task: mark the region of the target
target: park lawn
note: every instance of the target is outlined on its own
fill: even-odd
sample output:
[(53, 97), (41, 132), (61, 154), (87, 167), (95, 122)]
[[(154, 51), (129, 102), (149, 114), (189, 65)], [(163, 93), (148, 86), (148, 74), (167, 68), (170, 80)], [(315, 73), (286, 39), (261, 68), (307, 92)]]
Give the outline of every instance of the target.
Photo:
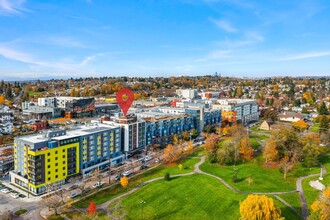
[[(277, 207), (281, 209), (281, 214), (284, 218), (285, 216), (285, 220), (302, 220), (303, 218), (287, 206), (281, 202), (275, 197), (274, 196), (270, 196), (266, 195), (269, 197), (273, 198), (273, 200), (276, 206)], [(291, 193), (290, 195), (292, 195)]]
[[(176, 164), (162, 165), (155, 167), (129, 179), (129, 183), (128, 187), (124, 188), (121, 185), (117, 184), (90, 196), (87, 197), (73, 204), (75, 207), (84, 208), (88, 207), (89, 203), (93, 201), (98, 205), (103, 203), (115, 197), (128, 191), (142, 183), (148, 180), (158, 177), (163, 177), (168, 171), (172, 175), (179, 174), (183, 174), (188, 173), (193, 171), (194, 165), (200, 161), (200, 158), (184, 158)], [(183, 165), (183, 169), (181, 171), (178, 167), (178, 163)]]
[(319, 132), (319, 130), (320, 124), (318, 123), (317, 123), (313, 124), (313, 126), (311, 128), (311, 132)]
[(201, 156), (205, 154), (204, 147), (202, 146), (200, 147), (199, 147), (193, 152), (188, 156), (190, 157), (196, 157)]
[(169, 181), (161, 180), (152, 183), (148, 185), (121, 200), (126, 209), (127, 215), (127, 219), (142, 219), (142, 213), (141, 200), (145, 201), (143, 208), (144, 219), (239, 219), (239, 203), (245, 199), (247, 195), (236, 194), (228, 189), (215, 179), (211, 177), (203, 175), (196, 174), (190, 176), (173, 178)]
[(250, 141), (253, 149), (257, 150), (261, 150), (261, 146), (257, 140), (258, 139), (254, 138), (250, 137)]
[[(71, 219), (75, 217), (75, 219), (88, 220), (94, 219), (93, 218), (93, 216), (89, 217), (86, 213), (76, 212), (69, 212), (64, 214), (66, 215), (66, 216)], [(94, 215), (98, 217), (98, 220), (107, 220), (109, 219), (108, 216), (107, 216), (101, 212), (96, 212)]]
[[(309, 181), (313, 180), (317, 180), (319, 176), (314, 177), (308, 178), (302, 181), (302, 185), (306, 199), (308, 206), (309, 210), (313, 202), (317, 199), (320, 194), (320, 191), (313, 188), (309, 185)], [(325, 167), (327, 172), (325, 176), (324, 174), (323, 177), (324, 179), (321, 181), (320, 182), (327, 187), (329, 187), (330, 185), (330, 156), (328, 153), (327, 155), (323, 155), (320, 159), (320, 161)], [(320, 173), (320, 168), (318, 168), (318, 173)]]
[(270, 138), (271, 137), (266, 135), (253, 133), (253, 134), (250, 135), (251, 138), (255, 138), (261, 141), (262, 141), (266, 140)]
[(291, 205), (295, 208), (296, 208), (299, 213), (303, 212), (302, 211), (301, 207), (301, 203), (300, 198), (298, 193), (291, 193), (289, 194), (285, 194), (277, 195)]
[[(252, 162), (243, 163), (236, 165), (238, 172), (237, 177), (239, 182), (233, 183), (232, 179), (234, 171), (234, 165), (220, 166), (216, 164), (211, 164), (208, 160), (199, 167), (205, 172), (210, 173), (219, 177), (223, 179), (232, 186), (237, 189), (241, 191), (252, 192), (271, 192), (288, 191), (295, 190), (295, 184), (296, 178), (292, 175), (288, 174), (287, 178), (283, 179), (283, 175), (278, 168), (270, 169), (262, 166), (263, 160), (261, 156), (260, 156), (250, 161)], [(250, 176), (254, 181), (249, 185), (246, 179)]]

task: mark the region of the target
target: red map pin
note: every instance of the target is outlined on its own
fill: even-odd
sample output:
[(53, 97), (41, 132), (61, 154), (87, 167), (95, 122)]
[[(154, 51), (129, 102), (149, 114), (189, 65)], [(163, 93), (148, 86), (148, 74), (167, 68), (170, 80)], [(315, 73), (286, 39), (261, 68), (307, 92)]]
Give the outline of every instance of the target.
[[(134, 100), (134, 94), (130, 89), (126, 88), (121, 88), (116, 95), (116, 98), (117, 102), (121, 108), (123, 112), (124, 116), (126, 116), (128, 111), (132, 104)], [(126, 95), (126, 98), (124, 99), (123, 95)]]

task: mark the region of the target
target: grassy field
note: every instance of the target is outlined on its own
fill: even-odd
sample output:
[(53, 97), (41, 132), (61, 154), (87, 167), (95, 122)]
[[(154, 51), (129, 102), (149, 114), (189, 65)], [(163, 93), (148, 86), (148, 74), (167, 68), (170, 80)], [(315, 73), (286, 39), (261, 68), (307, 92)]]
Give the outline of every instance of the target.
[[(101, 191), (94, 195), (88, 197), (74, 204), (75, 207), (87, 207), (92, 200), (97, 204), (101, 204), (119, 195), (128, 191), (141, 183), (153, 178), (158, 177), (163, 177), (168, 171), (171, 175), (178, 174), (182, 174), (192, 172), (194, 165), (200, 161), (200, 158), (186, 158), (176, 164), (165, 165), (161, 165), (145, 172), (145, 173), (136, 176), (129, 179), (129, 183), (128, 187), (124, 188), (119, 185), (116, 185), (109, 188)], [(182, 170), (178, 169), (178, 164), (182, 164), (183, 166)]]
[[(311, 204), (317, 199), (321, 192), (313, 188), (309, 185), (309, 181), (318, 179), (318, 177), (312, 177), (304, 180), (303, 180), (302, 184), (304, 192), (309, 209), (310, 209)], [(321, 162), (325, 167), (327, 171), (327, 174), (322, 177), (325, 179), (320, 182), (327, 187), (328, 186), (330, 186), (330, 156), (329, 154), (322, 156), (320, 160)], [(318, 168), (318, 172), (320, 172), (320, 168)]]
[(250, 137), (251, 144), (253, 149), (260, 150), (261, 150), (261, 146), (257, 140), (258, 139), (254, 138)]
[[(213, 174), (222, 178), (231, 185), (235, 188), (242, 191), (252, 191), (267, 192), (286, 191), (295, 190), (295, 178), (289, 176), (284, 180), (283, 175), (278, 168), (273, 169), (269, 169), (262, 166), (263, 162), (262, 157), (257, 157), (255, 160), (248, 163), (242, 163), (235, 166), (238, 171), (238, 182), (234, 183), (232, 179), (234, 171), (234, 166), (220, 166), (216, 164), (211, 164), (207, 161), (200, 166), (201, 170)], [(254, 181), (249, 185), (246, 179), (250, 176)]]
[[(215, 179), (209, 176), (194, 174), (196, 175), (175, 178), (170, 181), (160, 180), (144, 187), (131, 195), (122, 199), (122, 202), (125, 207), (127, 214), (127, 219), (142, 219), (142, 209), (141, 200), (145, 201), (143, 208), (143, 219), (239, 219), (239, 203), (243, 201), (248, 195), (236, 194), (228, 189)], [(292, 210), (288, 209), (285, 205), (274, 199), (275, 203), (281, 210), (286, 219), (300, 219)]]
[(296, 208), (299, 213), (301, 213), (301, 202), (299, 196), (299, 194), (297, 193), (290, 193), (292, 194), (287, 194), (277, 195), (281, 198), (284, 199), (284, 200), (295, 208)]

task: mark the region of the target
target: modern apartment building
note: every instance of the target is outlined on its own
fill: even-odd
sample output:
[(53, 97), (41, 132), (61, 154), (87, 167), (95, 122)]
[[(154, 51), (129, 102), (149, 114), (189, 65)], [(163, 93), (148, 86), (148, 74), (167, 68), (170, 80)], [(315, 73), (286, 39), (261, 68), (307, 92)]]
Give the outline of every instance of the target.
[[(218, 104), (214, 104), (212, 105), (212, 109), (223, 110), (221, 111), (228, 112), (236, 112), (236, 121), (241, 123), (243, 124), (247, 124), (253, 121), (258, 121), (260, 113), (257, 100), (249, 99), (219, 99), (221, 100), (217, 100)], [(229, 114), (231, 118), (234, 114)]]
[(64, 130), (46, 131), (42, 134), (16, 137), (14, 145), (14, 153), (15, 165), (14, 170), (11, 174), (11, 182), (21, 187), (28, 189), (35, 194), (40, 194), (45, 193), (48, 185), (53, 184), (61, 185), (65, 183), (69, 178), (78, 174), (88, 175), (93, 170), (100, 168), (109, 164), (110, 157), (112, 161), (121, 160), (121, 144), (120, 139), (121, 137), (120, 128), (105, 125), (99, 126), (95, 124), (93, 125), (78, 127), (68, 131)]
[(146, 146), (145, 138), (146, 132), (146, 122), (143, 120), (139, 119), (135, 116), (131, 116), (130, 115), (126, 116), (120, 116), (113, 118), (111, 118), (111, 121), (103, 120), (103, 123), (122, 128), (121, 129), (121, 136), (122, 152), (127, 154), (128, 153), (133, 152)]
[(176, 133), (180, 137), (182, 133), (186, 131), (188, 132), (195, 128), (194, 117), (188, 114), (181, 114), (173, 115), (167, 114), (160, 112), (144, 112), (142, 113), (137, 113), (138, 118), (143, 118), (146, 122), (146, 145), (149, 146), (154, 144), (158, 144), (160, 146), (165, 146), (173, 141), (173, 137)]
[(197, 90), (195, 89), (178, 89), (180, 90), (176, 90), (176, 93), (179, 97), (187, 99), (195, 99), (193, 98), (197, 97)]

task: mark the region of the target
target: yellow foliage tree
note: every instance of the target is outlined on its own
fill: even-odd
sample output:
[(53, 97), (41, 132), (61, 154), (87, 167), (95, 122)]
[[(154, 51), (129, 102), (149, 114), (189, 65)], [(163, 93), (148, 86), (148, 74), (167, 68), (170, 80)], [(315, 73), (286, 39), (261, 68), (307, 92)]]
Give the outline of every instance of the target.
[(276, 141), (274, 139), (270, 139), (266, 144), (263, 152), (263, 156), (266, 160), (266, 163), (275, 161), (277, 158), (278, 153)]
[(241, 220), (282, 220), (284, 219), (281, 215), (280, 209), (277, 208), (274, 203), (272, 198), (269, 198), (264, 195), (259, 196), (257, 195), (249, 195), (240, 205), (240, 210)]
[(240, 140), (239, 145), (239, 151), (240, 155), (244, 161), (249, 161), (253, 156), (253, 148), (251, 146), (251, 142), (248, 136), (245, 136)]
[(120, 183), (122, 187), (126, 188), (127, 187), (129, 182), (127, 177), (125, 176), (120, 178)]
[(292, 122), (292, 123), (296, 129), (300, 130), (298, 131), (306, 130), (308, 127), (308, 123), (304, 122), (306, 121), (300, 120), (296, 122)]
[(183, 167), (183, 165), (181, 164), (179, 164), (178, 167), (180, 170), (181, 171)]
[(323, 191), (323, 192), (320, 196), (311, 206), (312, 211), (311, 218), (312, 219), (322, 220), (326, 220), (330, 219), (330, 187), (327, 188), (327, 189)]

